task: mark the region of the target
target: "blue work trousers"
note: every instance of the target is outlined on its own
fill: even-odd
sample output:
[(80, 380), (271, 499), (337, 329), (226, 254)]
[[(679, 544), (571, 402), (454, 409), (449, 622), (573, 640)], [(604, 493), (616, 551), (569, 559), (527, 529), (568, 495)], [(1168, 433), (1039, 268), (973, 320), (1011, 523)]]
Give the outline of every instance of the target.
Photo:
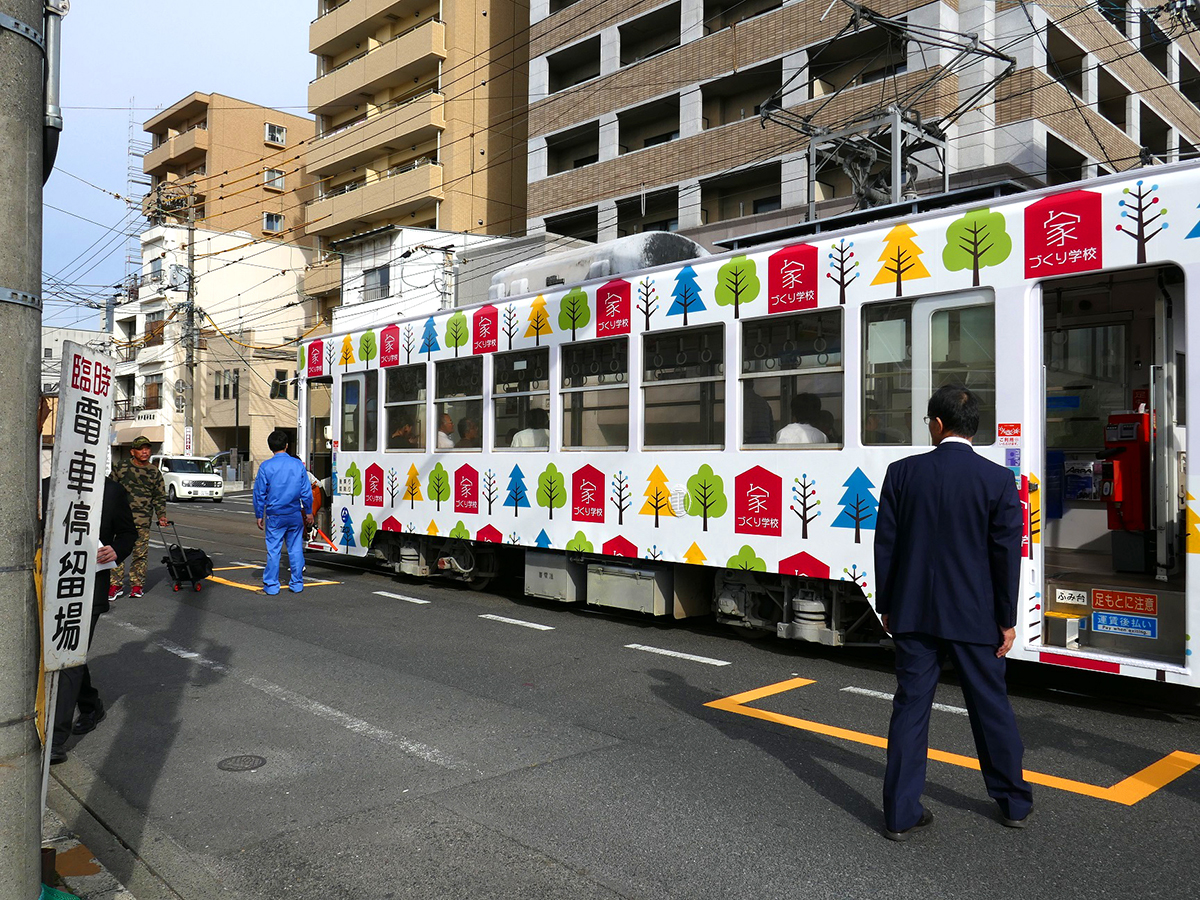
[(270, 594), (278, 594), (280, 587), (279, 574), (281, 559), (281, 551), (286, 543), (289, 566), (289, 586), (292, 591), (299, 592), (303, 590), (303, 571), (304, 565), (303, 550), (304, 520), (302, 514), (298, 511), (294, 514), (279, 516), (267, 514), (264, 524), (267, 557), (262, 577), (265, 593)]

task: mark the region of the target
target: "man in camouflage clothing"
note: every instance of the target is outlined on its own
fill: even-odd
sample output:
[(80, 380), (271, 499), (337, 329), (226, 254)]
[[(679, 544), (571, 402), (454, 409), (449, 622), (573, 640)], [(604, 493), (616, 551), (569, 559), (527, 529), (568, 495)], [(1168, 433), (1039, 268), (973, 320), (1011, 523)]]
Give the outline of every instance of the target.
[[(137, 528), (137, 540), (129, 559), (131, 598), (142, 598), (146, 574), (151, 518), (157, 516), (159, 526), (166, 526), (166, 493), (163, 477), (158, 467), (150, 464), (151, 444), (145, 436), (138, 436), (132, 443), (131, 458), (113, 465), (112, 477), (125, 488)], [(109, 592), (110, 600), (122, 596), (124, 581), (124, 565), (116, 573)]]

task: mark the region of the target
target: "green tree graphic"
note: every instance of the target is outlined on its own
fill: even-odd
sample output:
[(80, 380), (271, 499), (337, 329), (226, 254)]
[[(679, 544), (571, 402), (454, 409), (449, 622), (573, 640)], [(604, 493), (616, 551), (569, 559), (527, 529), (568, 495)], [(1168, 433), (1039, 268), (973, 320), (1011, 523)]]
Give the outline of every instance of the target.
[(470, 540), (470, 533), (462, 520), (459, 520), (449, 534), (449, 538), (454, 538), (466, 540)]
[(359, 352), (360, 360), (365, 363), (368, 369), (370, 361), (378, 356), (378, 351), (375, 332), (368, 330), (361, 335), (359, 343)]
[(969, 268), (973, 271), (973, 286), (980, 286), (980, 268), (998, 265), (1010, 256), (1013, 243), (1006, 231), (1004, 215), (984, 208), (968, 212), (951, 223), (947, 231), (947, 243), (943, 251), (943, 262), (948, 271), (960, 271)]
[(549, 509), (549, 518), (552, 519), (554, 509), (563, 507), (566, 502), (566, 493), (563, 475), (559, 472), (554, 464), (550, 464), (547, 468), (539, 477), (536, 498), (538, 505)]
[(751, 302), (758, 296), (761, 285), (756, 273), (756, 264), (745, 256), (736, 256), (720, 267), (714, 301), (719, 305), (733, 305), (735, 313), (735, 319), (740, 317), (740, 305)]
[(357, 497), (362, 495), (363, 489), (362, 475), (356, 463), (352, 462), (346, 472), (346, 476), (351, 478), (353, 482), (352, 497)]
[(759, 558), (750, 545), (743, 545), (739, 552), (727, 561), (726, 568), (759, 571), (766, 571), (766, 565), (763, 559)]
[(378, 529), (377, 524), (369, 512), (362, 522), (359, 536), (360, 538), (359, 546), (369, 549), (372, 541)]
[(436, 501), (436, 509), (440, 512), (440, 503), (448, 499), (450, 495), (450, 484), (448, 474), (440, 462), (434, 466), (430, 474), (427, 486), (429, 498)]
[(593, 544), (585, 538), (584, 531), (578, 531), (572, 540), (567, 543), (565, 549), (569, 551), (584, 553), (589, 552), (593, 552), (594, 548)]
[(454, 347), (456, 358), (458, 355), (458, 349), (466, 344), (469, 338), (469, 328), (464, 312), (458, 311), (451, 316), (446, 325), (445, 336), (446, 347)]
[(591, 315), (586, 292), (581, 288), (575, 287), (562, 297), (558, 321), (560, 330), (564, 331), (570, 328), (572, 341), (576, 339), (576, 330), (587, 325), (590, 321)]
[(710, 465), (705, 464), (701, 466), (696, 474), (689, 478), (687, 484), (689, 500), (687, 510), (690, 515), (703, 517), (703, 530), (707, 531), (708, 518), (724, 516), (728, 506), (727, 498), (723, 490), (723, 479), (714, 473)]

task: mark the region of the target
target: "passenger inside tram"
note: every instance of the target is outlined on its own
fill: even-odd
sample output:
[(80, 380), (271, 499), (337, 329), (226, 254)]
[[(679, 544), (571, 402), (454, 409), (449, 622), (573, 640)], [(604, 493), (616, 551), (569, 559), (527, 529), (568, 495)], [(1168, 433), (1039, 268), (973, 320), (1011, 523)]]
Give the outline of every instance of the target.
[(792, 423), (780, 430), (776, 437), (776, 443), (785, 444), (828, 443), (829, 437), (815, 425), (822, 413), (820, 398), (811, 393), (801, 393), (792, 397), (791, 404)]
[(528, 417), (529, 427), (515, 434), (511, 443), (512, 448), (549, 447), (549, 417), (546, 410), (535, 407), (529, 410)]
[(481, 436), (478, 424), (472, 419), (468, 417), (464, 417), (459, 420), (457, 427), (460, 436), (455, 446), (457, 448), (480, 448), (482, 445), (481, 440)]

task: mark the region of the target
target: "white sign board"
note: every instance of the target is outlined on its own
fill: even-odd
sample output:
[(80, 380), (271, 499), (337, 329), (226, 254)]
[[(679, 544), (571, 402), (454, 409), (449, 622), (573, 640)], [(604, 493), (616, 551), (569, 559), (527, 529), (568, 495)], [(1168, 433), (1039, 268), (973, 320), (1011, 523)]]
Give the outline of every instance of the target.
[(47, 672), (78, 665), (86, 662), (104, 488), (106, 458), (112, 414), (112, 391), (115, 360), (75, 342), (64, 341), (50, 489), (43, 546), (43, 655)]
[(183, 452), (185, 456), (189, 456), (193, 455), (193, 426), (185, 426), (184, 431), (184, 448)]

